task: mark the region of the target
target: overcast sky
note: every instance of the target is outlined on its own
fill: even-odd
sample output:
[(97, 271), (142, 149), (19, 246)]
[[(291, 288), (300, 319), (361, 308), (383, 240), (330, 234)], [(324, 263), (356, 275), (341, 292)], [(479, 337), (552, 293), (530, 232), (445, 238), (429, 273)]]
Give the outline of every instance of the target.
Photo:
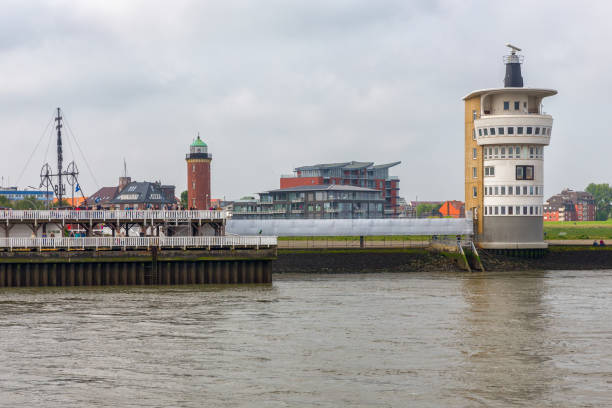
[(279, 176), (300, 165), (355, 160), (381, 163), (402, 160), (390, 173), (400, 177), (401, 196), (426, 200), (463, 199), (463, 96), (476, 89), (503, 86), (505, 45), (509, 41), (523, 48), (525, 86), (558, 89), (559, 95), (544, 100), (544, 110), (554, 116), (553, 137), (545, 157), (545, 194), (549, 196), (563, 188), (583, 189), (589, 182), (612, 182), (610, 94), (612, 90), (612, 2), (589, 2), (587, 7), (571, 1), (348, 1), (338, 0), (178, 1), (17, 1), (3, 1), (0, 16), (0, 129), (2, 141), (0, 175), (21, 187), (38, 185), (40, 168), (45, 159), (55, 165), (55, 145), (46, 134), (20, 180), (19, 176), (57, 106), (61, 106), (93, 173), (93, 177), (74, 143), (65, 146), (66, 162), (75, 154), (85, 195), (103, 186), (116, 185), (126, 158), (129, 175), (134, 179), (176, 184), (178, 195), (186, 186), (185, 153), (198, 131), (212, 154), (212, 196), (230, 199), (279, 187)]

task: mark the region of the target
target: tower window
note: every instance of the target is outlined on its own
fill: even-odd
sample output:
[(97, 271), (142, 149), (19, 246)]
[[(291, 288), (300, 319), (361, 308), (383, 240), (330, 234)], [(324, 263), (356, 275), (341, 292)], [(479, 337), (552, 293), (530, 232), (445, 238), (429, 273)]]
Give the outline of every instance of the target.
[(535, 134), (538, 135), (540, 134), (540, 129), (541, 128), (537, 127), (535, 129)]
[(192, 182), (192, 190), (195, 190), (196, 186), (195, 182)]
[(501, 186), (501, 195), (505, 195), (505, 186)]
[(510, 206), (508, 208), (508, 215), (513, 215), (513, 208), (514, 207)]
[(505, 111), (508, 111), (509, 109), (509, 101), (504, 101), (503, 103), (503, 107)]
[(503, 127), (499, 127), (498, 130), (498, 134), (500, 135), (504, 135), (504, 129)]
[(517, 134), (523, 134), (523, 127), (517, 127)]
[(477, 168), (475, 167), (473, 167), (473, 178), (477, 178)]
[(487, 136), (488, 136), (488, 129), (486, 128), (482, 129), (484, 130), (484, 135)]
[(477, 196), (477, 187), (473, 187), (473, 197), (476, 198)]
[(195, 169), (195, 164), (193, 164), (192, 167), (192, 172), (193, 172), (197, 171)]
[(473, 128), (472, 135), (473, 140), (476, 140), (476, 130), (474, 129)]
[(508, 195), (513, 195), (513, 186), (508, 186)]
[(477, 149), (475, 148), (473, 148), (473, 159), (476, 159), (477, 157)]
[(492, 136), (495, 135), (495, 128), (490, 128), (490, 133)]
[(484, 168), (485, 172), (484, 175), (487, 176), (494, 176), (495, 174), (495, 167), (493, 166), (487, 166)]
[[(516, 179), (519, 180), (533, 180), (533, 176), (534, 166), (516, 166)], [(526, 186), (525, 185), (523, 194), (527, 194), (526, 190)]]
[(532, 127), (528, 127), (526, 128), (526, 132), (528, 135), (532, 134), (533, 127), (532, 129)]
[(520, 109), (520, 103), (519, 101), (515, 101), (514, 104), (514, 110), (517, 111)]
[(505, 215), (505, 208), (506, 208), (505, 206), (501, 206), (501, 215)]
[(507, 132), (510, 135), (514, 134), (514, 127), (508, 127)]
[(477, 111), (475, 110), (473, 110), (473, 118), (474, 120), (477, 119)]
[(478, 130), (479, 136), (482, 136), (482, 129), (480, 129)]

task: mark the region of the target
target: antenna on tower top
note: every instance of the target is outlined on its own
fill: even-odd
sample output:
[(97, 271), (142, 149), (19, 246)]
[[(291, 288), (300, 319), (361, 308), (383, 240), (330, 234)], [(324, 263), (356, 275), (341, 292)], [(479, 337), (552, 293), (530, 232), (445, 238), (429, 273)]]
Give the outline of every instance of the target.
[(520, 48), (509, 43), (508, 43), (505, 45), (511, 49), (511, 54), (514, 55), (518, 52), (522, 51), (521, 48)]

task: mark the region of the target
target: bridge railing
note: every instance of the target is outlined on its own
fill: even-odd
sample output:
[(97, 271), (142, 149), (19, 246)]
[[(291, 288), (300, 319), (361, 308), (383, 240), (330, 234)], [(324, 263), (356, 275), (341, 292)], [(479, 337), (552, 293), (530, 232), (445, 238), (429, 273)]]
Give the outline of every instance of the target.
[(37, 221), (80, 221), (99, 220), (103, 221), (110, 220), (132, 220), (136, 221), (159, 220), (216, 220), (229, 218), (227, 211), (215, 210), (13, 210), (10, 209), (6, 210), (0, 210), (0, 220)]
[(124, 248), (149, 248), (153, 247), (164, 248), (213, 248), (252, 247), (270, 247), (277, 246), (277, 237), (269, 236), (200, 236), (196, 237), (77, 237), (33, 238), (0, 238), (0, 248), (11, 250), (18, 249), (71, 249)]

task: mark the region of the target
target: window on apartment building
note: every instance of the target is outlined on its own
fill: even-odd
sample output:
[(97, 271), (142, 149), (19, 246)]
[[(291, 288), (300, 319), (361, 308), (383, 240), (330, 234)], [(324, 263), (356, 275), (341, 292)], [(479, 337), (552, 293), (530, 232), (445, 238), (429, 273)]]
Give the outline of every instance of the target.
[(488, 136), (488, 129), (486, 128), (483, 129), (484, 135), (484, 136)]
[(500, 207), (496, 206), (494, 208), (494, 214), (497, 215), (499, 214), (499, 208)]
[(474, 120), (477, 119), (477, 111), (475, 110), (473, 110), (473, 118)]
[(500, 152), (500, 156), (503, 160), (504, 157), (505, 159), (506, 149), (505, 147), (501, 147)]
[(514, 127), (508, 127), (507, 130), (508, 135), (513, 135), (514, 133)]
[(484, 207), (485, 215), (488, 215), (488, 206), (486, 206)]
[(523, 186), (523, 195), (527, 195), (527, 186)]
[(508, 111), (509, 109), (509, 101), (504, 101), (503, 103), (503, 107), (505, 111)]
[(477, 157), (477, 149), (475, 148), (473, 148), (473, 159), (476, 159)]
[(494, 188), (494, 195), (499, 195), (499, 188), (500, 187), (496, 186)]
[(495, 128), (490, 128), (489, 131), (490, 129), (490, 133), (492, 136), (495, 135)]
[(487, 176), (494, 176), (495, 174), (495, 167), (493, 166), (486, 166), (484, 169), (484, 175)]
[(506, 190), (505, 186), (501, 186), (500, 191), (501, 189), (501, 195), (505, 195), (506, 191)]
[(513, 208), (514, 207), (510, 206), (508, 208), (508, 215), (513, 215)]
[(539, 135), (540, 133), (540, 129), (539, 127), (535, 127), (535, 135)]
[(477, 178), (477, 168), (475, 167), (473, 167), (473, 178)]
[(192, 207), (195, 208), (196, 206), (196, 201), (194, 197), (192, 200)]
[(474, 198), (477, 197), (477, 187), (473, 187), (473, 196)]
[(513, 186), (508, 186), (508, 195), (513, 195)]
[(516, 206), (515, 209), (515, 213), (516, 215), (520, 215), (521, 213), (521, 208), (520, 206)]
[(517, 111), (520, 109), (520, 102), (518, 101), (514, 101), (514, 110)]
[(192, 182), (192, 189), (195, 190), (196, 186), (195, 182)]
[[(516, 166), (516, 179), (519, 180), (533, 180), (533, 176), (534, 166)], [(525, 186), (524, 193), (525, 195), (526, 193), (526, 188)]]
[(474, 129), (473, 128), (472, 135), (473, 140), (476, 140), (476, 130)]
[(523, 127), (517, 127), (517, 134), (523, 134)]
[(196, 164), (192, 165), (192, 172), (195, 172), (195, 165)]
[(533, 195), (534, 193), (534, 187), (532, 186), (531, 185), (529, 189), (530, 191), (530, 195)]
[(506, 209), (506, 207), (505, 206), (501, 206), (501, 215), (505, 215)]
[(515, 194), (517, 195), (521, 195), (521, 191), (520, 186), (516, 186), (515, 189)]
[(526, 134), (530, 135), (531, 133), (532, 135), (533, 129), (532, 127), (531, 127), (527, 127), (526, 130)]
[(482, 136), (482, 129), (478, 129), (478, 132), (479, 136)]
[(499, 127), (497, 130), (499, 135), (504, 135), (504, 129), (503, 127)]
[(528, 207), (530, 208), (530, 215), (533, 215), (534, 213), (533, 206)]
[(523, 215), (527, 215), (527, 206), (523, 206)]

